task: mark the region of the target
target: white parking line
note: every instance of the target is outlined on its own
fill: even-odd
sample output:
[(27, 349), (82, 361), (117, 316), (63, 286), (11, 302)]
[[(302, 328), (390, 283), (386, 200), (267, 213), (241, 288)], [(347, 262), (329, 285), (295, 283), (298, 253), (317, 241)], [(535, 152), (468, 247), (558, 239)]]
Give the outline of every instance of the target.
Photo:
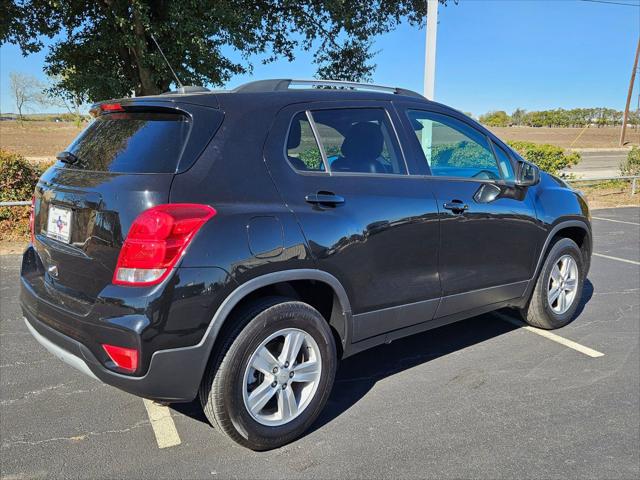
[(635, 261), (617, 257), (596, 253), (594, 251), (593, 255), (596, 256), (612, 260), (628, 263), (635, 265), (640, 265), (640, 262)]
[(146, 399), (142, 399), (148, 414), (156, 439), (159, 448), (161, 449), (179, 445), (181, 441), (174, 422), (171, 416), (169, 408)]
[(591, 218), (593, 219), (606, 221), (618, 223), (634, 225), (640, 226), (640, 223), (619, 220), (593, 216)]
[(541, 336), (593, 358), (603, 357), (605, 354), (582, 345), (578, 343), (542, 329), (532, 327), (520, 321), (503, 314), (496, 312), (494, 312), (499, 318), (512, 324), (531, 332)]

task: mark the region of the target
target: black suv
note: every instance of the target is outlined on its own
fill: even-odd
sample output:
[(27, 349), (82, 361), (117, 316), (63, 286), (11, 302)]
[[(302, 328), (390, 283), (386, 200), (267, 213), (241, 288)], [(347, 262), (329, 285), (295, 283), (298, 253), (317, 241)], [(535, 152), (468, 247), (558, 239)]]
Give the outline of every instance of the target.
[(200, 401), (209, 420), (238, 443), (258, 451), (279, 446), (300, 436), (318, 416), (330, 394), (338, 360), (386, 342), (503, 307), (517, 308), (530, 325), (550, 329), (568, 324), (577, 309), (590, 262), (592, 239), (586, 200), (559, 179), (541, 172), (479, 124), (459, 112), (404, 89), (326, 81), (269, 80), (253, 82), (224, 93), (194, 88), (162, 95), (105, 102), (93, 107), (95, 118), (40, 179), (33, 198), (32, 242), (24, 254), (21, 272), (21, 303), (28, 328), (36, 339), (57, 356), (90, 375), (133, 394), (163, 402)]

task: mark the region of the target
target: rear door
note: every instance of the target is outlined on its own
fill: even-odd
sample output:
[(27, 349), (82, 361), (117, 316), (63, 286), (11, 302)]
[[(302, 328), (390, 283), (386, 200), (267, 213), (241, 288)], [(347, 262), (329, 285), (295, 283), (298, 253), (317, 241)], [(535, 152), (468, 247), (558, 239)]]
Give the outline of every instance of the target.
[(167, 203), (174, 174), (189, 167), (195, 161), (221, 121), (222, 115), (214, 109), (193, 106), (183, 109), (173, 103), (142, 104), (131, 102), (127, 104), (110, 104), (72, 143), (58, 162), (42, 176), (35, 193), (35, 236), (34, 245), (46, 273), (42, 278), (30, 280), (42, 283), (41, 293), (50, 296), (49, 300), (81, 313), (88, 310), (99, 292), (111, 282), (118, 255), (131, 223), (143, 211), (158, 204)]
[(545, 233), (537, 220), (534, 205), (527, 189), (514, 184), (514, 166), (507, 150), (475, 125), (443, 109), (422, 105), (405, 105), (401, 107), (401, 115), (409, 131), (413, 131), (413, 157), (424, 170), (424, 189), (435, 193), (441, 214), (439, 269), (443, 292), (443, 298), (436, 316), (445, 316), (504, 301), (521, 296), (533, 272), (535, 257)]
[(433, 194), (425, 188), (422, 180), (408, 175), (407, 168), (396, 130), (397, 118), (387, 102), (354, 101), (317, 103), (289, 107), (280, 112), (268, 141), (266, 152), (268, 166), (287, 205), (297, 216), (319, 268), (333, 274), (343, 284), (350, 298), (354, 317), (353, 341), (358, 341), (396, 329), (431, 320), (441, 295), (437, 268), (438, 244), (437, 208)]

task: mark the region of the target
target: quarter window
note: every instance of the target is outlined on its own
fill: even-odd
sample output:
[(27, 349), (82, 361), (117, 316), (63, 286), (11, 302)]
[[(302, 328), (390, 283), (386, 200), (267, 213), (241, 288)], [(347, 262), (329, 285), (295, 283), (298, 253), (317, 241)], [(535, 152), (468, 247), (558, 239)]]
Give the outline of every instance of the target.
[(498, 161), (499, 168), (503, 178), (509, 180), (514, 180), (515, 177), (512, 165), (508, 154), (499, 146), (494, 142), (492, 142)]
[(471, 127), (453, 118), (435, 113), (416, 110), (409, 110), (408, 114), (410, 121), (431, 171), (433, 175), (438, 176), (473, 178), (488, 180), (497, 180), (503, 178), (488, 140), (485, 136)]
[(305, 112), (301, 112), (294, 117), (291, 124), (287, 140), (287, 157), (291, 165), (296, 169), (300, 171), (325, 171), (321, 154), (312, 129)]
[(311, 113), (317, 129), (319, 140), (326, 155), (328, 164), (331, 171), (337, 173), (344, 172), (390, 174), (406, 174), (403, 158), (400, 154), (393, 139), (387, 115), (383, 109), (375, 108), (346, 109), (320, 110)]

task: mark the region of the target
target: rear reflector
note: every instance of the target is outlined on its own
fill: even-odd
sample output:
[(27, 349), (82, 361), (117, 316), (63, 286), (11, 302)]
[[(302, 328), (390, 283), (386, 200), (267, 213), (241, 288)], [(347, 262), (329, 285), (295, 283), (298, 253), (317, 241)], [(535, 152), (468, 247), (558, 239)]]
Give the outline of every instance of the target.
[(133, 372), (137, 369), (138, 363), (138, 353), (136, 349), (122, 347), (106, 344), (102, 344), (103, 348), (114, 363), (120, 368), (128, 372)]
[(139, 215), (133, 223), (120, 252), (113, 279), (114, 284), (133, 286), (146, 286), (160, 283), (169, 273), (181, 257), (191, 240), (204, 223), (216, 214), (216, 210), (207, 205), (195, 204), (165, 204), (148, 209)]

